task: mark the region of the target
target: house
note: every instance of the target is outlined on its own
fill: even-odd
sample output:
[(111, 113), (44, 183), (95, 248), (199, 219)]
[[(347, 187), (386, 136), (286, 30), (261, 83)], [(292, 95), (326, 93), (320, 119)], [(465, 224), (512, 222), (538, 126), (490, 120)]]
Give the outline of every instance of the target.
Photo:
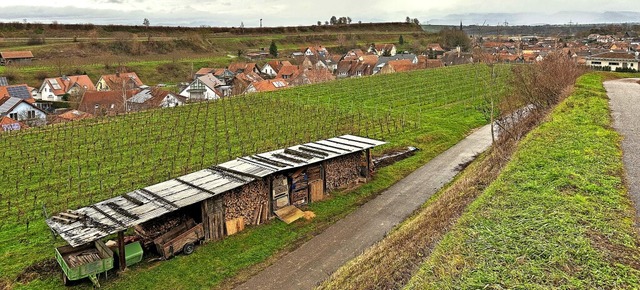
[(127, 111), (141, 111), (156, 108), (168, 108), (183, 105), (186, 103), (186, 97), (169, 92), (156, 87), (152, 88), (148, 88), (144, 89), (127, 100)]
[(144, 88), (144, 84), (140, 79), (135, 72), (130, 72), (126, 73), (122, 72), (117, 72), (116, 74), (106, 75), (101, 76), (95, 86), (97, 91), (104, 91), (127, 90), (131, 90), (135, 89)]
[(299, 66), (291, 65), (284, 65), (279, 71), (276, 77), (277, 78), (287, 80), (291, 80), (296, 78), (300, 73), (300, 68)]
[(395, 45), (393, 44), (371, 44), (367, 52), (373, 54), (375, 54), (379, 56), (394, 56), (397, 54), (397, 50)]
[(139, 92), (140, 92), (140, 89), (131, 89), (124, 92), (120, 91), (86, 91), (81, 98), (78, 110), (91, 113), (95, 116), (104, 116), (121, 114), (127, 112), (127, 100)]
[(349, 51), (338, 61), (350, 61), (357, 60), (357, 61), (361, 60), (361, 57), (366, 54), (360, 49), (354, 49)]
[(630, 70), (637, 71), (640, 66), (640, 61), (636, 55), (631, 53), (621, 52), (606, 52), (587, 57), (586, 65), (594, 68), (613, 71), (620, 70)]
[(67, 111), (54, 117), (53, 123), (62, 123), (76, 121), (87, 119), (90, 119), (94, 117), (92, 114), (84, 112), (77, 110), (69, 110)]
[(308, 47), (304, 49), (303, 48), (302, 54), (305, 56), (311, 56), (322, 57), (324, 58), (329, 57), (329, 53), (327, 49), (320, 45), (316, 47)]
[(30, 63), (31, 61), (34, 57), (31, 51), (8, 51), (6, 52), (0, 52), (0, 65), (5, 65), (15, 63), (13, 64), (26, 63)]
[(305, 69), (294, 79), (289, 81), (290, 86), (297, 86), (311, 84), (321, 83), (331, 81), (337, 79), (329, 70), (325, 69)]
[(195, 78), (209, 74), (216, 72), (219, 69), (213, 68), (200, 68), (195, 74)]
[(276, 78), (276, 79), (265, 80), (253, 83), (249, 85), (245, 91), (245, 93), (264, 92), (277, 90), (289, 87), (288, 83), (283, 79)]
[(459, 65), (473, 63), (473, 54), (471, 53), (463, 53), (459, 47), (455, 50), (451, 51), (445, 53), (441, 59), (444, 65), (446, 66)]
[(21, 121), (31, 126), (46, 125), (46, 113), (42, 110), (24, 99), (10, 96), (1, 96), (4, 93), (2, 88), (0, 88), (0, 117), (8, 117), (16, 121)]
[(5, 116), (1, 117), (0, 118), (0, 132), (16, 131), (28, 128), (28, 126), (21, 122), (17, 121)]
[(261, 70), (259, 71), (264, 75), (272, 78), (277, 76), (278, 73), (281, 68), (286, 65), (293, 65), (288, 61), (272, 60), (265, 64)]
[(409, 60), (412, 64), (418, 64), (418, 59), (417, 55), (413, 54), (398, 54), (394, 56), (384, 56), (377, 58), (377, 60), (374, 65), (373, 74), (377, 74), (389, 61), (406, 60)]
[(417, 69), (417, 64), (412, 63), (411, 60), (405, 59), (401, 59), (403, 60), (394, 60), (388, 61), (380, 71), (379, 74), (384, 74), (409, 71)]
[(33, 104), (35, 101), (33, 98), (28, 86), (25, 84), (21, 84), (19, 85), (0, 86), (0, 98), (5, 97), (11, 97), (21, 99)]
[(261, 76), (253, 72), (246, 73), (237, 74), (232, 83), (232, 95), (238, 95), (244, 93), (249, 86), (253, 83), (259, 82), (264, 80)]
[(427, 55), (431, 58), (433, 59), (441, 57), (447, 51), (443, 49), (439, 43), (431, 43), (427, 45)]
[(255, 63), (234, 62), (229, 65), (227, 69), (234, 74), (235, 74), (252, 71), (259, 74), (260, 73), (260, 69), (256, 63)]
[(38, 99), (49, 101), (66, 101), (69, 95), (74, 95), (81, 96), (86, 90), (96, 90), (94, 85), (87, 75), (77, 75), (75, 76), (63, 76), (59, 78), (46, 78), (38, 91)]
[(185, 97), (190, 101), (207, 100), (218, 99), (224, 96), (216, 89), (225, 85), (225, 83), (212, 74), (208, 74), (197, 78), (178, 94)]

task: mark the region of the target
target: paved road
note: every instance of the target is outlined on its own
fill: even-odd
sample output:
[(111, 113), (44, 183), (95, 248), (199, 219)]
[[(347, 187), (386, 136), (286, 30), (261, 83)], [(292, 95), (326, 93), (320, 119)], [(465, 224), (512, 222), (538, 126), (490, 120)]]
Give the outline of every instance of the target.
[(300, 247), (282, 258), (241, 285), (236, 289), (312, 289), (344, 264), (384, 237), (391, 229), (405, 219), (458, 173), (455, 168), (460, 164), (469, 161), (477, 154), (487, 149), (491, 143), (490, 125), (478, 130), (450, 149), (438, 156), (361, 207)]
[(637, 83), (640, 79), (624, 79), (604, 82), (604, 84), (610, 99), (610, 105), (614, 122), (613, 123), (614, 128), (623, 136), (622, 144), (623, 156), (623, 161), (625, 169), (629, 194), (635, 206), (637, 215), (640, 216), (640, 84)]

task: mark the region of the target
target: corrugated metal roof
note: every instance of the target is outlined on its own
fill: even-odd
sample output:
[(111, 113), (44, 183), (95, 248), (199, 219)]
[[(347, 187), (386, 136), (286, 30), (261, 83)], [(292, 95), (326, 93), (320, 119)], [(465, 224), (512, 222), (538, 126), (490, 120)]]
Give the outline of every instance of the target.
[(197, 203), (275, 173), (289, 170), (371, 148), (384, 144), (386, 142), (350, 135), (344, 135), (339, 137), (299, 145), (273, 151), (239, 158), (170, 180), (127, 193), (128, 199), (122, 196), (115, 197), (75, 211), (86, 215), (85, 219), (68, 224), (60, 223), (50, 217), (45, 223), (65, 240), (75, 247), (118, 232), (158, 217), (183, 207)]
[(0, 76), (0, 86), (8, 86), (8, 81), (6, 77), (4, 77)]

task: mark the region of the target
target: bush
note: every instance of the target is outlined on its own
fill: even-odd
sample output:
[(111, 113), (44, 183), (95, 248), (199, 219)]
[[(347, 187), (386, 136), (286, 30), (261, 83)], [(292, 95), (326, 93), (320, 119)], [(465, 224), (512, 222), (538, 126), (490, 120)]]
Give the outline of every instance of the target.
[(633, 68), (619, 68), (619, 67), (614, 70), (617, 72), (629, 72), (633, 73), (637, 72), (637, 70)]

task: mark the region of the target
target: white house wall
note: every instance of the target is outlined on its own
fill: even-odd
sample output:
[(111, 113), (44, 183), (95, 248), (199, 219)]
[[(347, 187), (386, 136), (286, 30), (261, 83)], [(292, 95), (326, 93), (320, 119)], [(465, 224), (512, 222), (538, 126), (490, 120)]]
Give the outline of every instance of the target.
[[(204, 94), (204, 99), (210, 100), (215, 99), (219, 99), (219, 95), (213, 90), (207, 86), (205, 86), (206, 90)], [(188, 91), (191, 89), (192, 85), (191, 83), (189, 86), (182, 91), (179, 95), (186, 97), (188, 99), (192, 99), (191, 97), (191, 93)], [(197, 99), (201, 99), (199, 98), (194, 98)]]
[(628, 61), (608, 60), (588, 60), (587, 62), (587, 66), (602, 67), (610, 66), (612, 72), (613, 71), (614, 71), (618, 68), (623, 68), (625, 63), (627, 64), (627, 68), (632, 69), (638, 70), (640, 66), (640, 62), (638, 61)]
[(60, 101), (63, 99), (62, 98), (55, 95), (53, 91), (53, 89), (50, 85), (49, 82), (45, 82), (42, 86), (39, 93), (40, 99), (47, 101)]
[(34, 110), (35, 111), (35, 115), (37, 119), (41, 119), (43, 122), (46, 121), (46, 114), (30, 105), (24, 102), (19, 103), (14, 109), (8, 112), (7, 111), (7, 116), (10, 116), (9, 117), (13, 114), (17, 114), (18, 118), (17, 122), (18, 121), (22, 121), (27, 120), (28, 113), (26, 112)]

